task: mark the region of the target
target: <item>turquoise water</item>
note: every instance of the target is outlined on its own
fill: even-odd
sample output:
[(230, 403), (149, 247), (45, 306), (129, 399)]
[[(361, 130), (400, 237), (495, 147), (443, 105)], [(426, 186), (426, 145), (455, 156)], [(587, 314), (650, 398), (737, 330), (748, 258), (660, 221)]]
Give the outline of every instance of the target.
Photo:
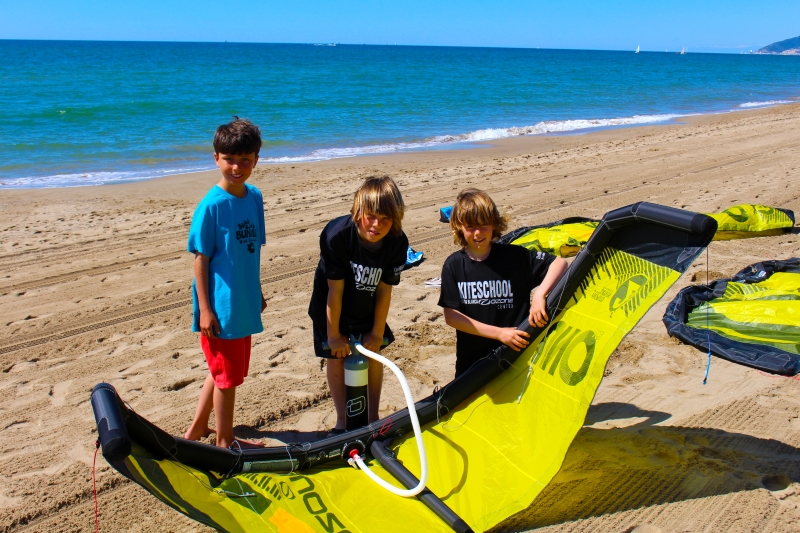
[(213, 168), (211, 141), (215, 128), (235, 115), (249, 118), (263, 128), (262, 162), (302, 162), (354, 155), (430, 148), (510, 136), (585, 130), (600, 127), (663, 122), (687, 114), (723, 112), (791, 101), (800, 96), (800, 57), (745, 55), (652, 53), (519, 49), (337, 45), (35, 41), (0, 41), (0, 188), (92, 185), (135, 180)]

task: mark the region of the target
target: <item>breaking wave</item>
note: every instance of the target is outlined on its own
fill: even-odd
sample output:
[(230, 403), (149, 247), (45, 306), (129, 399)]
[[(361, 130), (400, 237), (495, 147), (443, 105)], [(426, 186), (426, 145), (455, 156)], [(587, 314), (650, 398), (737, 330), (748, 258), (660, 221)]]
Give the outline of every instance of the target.
[(763, 107), (783, 104), (798, 103), (793, 100), (770, 100), (772, 101), (756, 102), (747, 102), (739, 105), (738, 108), (748, 108)]
[(263, 158), (262, 162), (275, 164), (309, 162), (363, 155), (378, 154), (433, 148), (456, 143), (480, 142), (512, 137), (570, 132), (600, 128), (661, 123), (689, 114), (661, 114), (659, 115), (637, 115), (623, 118), (546, 121), (527, 126), (475, 130), (466, 134), (437, 136), (421, 141), (384, 144), (339, 148), (329, 148), (315, 150), (305, 155), (268, 158)]

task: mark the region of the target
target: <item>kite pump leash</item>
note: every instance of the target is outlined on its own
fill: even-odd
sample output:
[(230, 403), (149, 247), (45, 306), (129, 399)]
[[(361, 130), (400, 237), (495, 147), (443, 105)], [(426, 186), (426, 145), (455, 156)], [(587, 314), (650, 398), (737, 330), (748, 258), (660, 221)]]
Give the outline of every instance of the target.
[(401, 370), (391, 361), (377, 353), (367, 350), (360, 342), (356, 341), (351, 344), (363, 355), (377, 361), (390, 368), (397, 377), (401, 385), (408, 407), (408, 412), (416, 440), (420, 459), (421, 471), (418, 485), (408, 490), (401, 490), (377, 476), (366, 464), (363, 457), (358, 454), (358, 450), (352, 450), (348, 462), (352, 467), (357, 467), (363, 471), (380, 486), (396, 495), (404, 497), (414, 497), (424, 490), (428, 476), (427, 458), (418, 418), (409, 386)]

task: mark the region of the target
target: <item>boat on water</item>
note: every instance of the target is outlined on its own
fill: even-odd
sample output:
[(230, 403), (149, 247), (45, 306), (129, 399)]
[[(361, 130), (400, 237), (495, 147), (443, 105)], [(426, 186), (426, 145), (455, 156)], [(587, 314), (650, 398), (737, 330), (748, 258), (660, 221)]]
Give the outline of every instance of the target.
[(635, 52), (637, 54), (641, 53), (640, 52), (640, 46), (637, 45), (637, 48)]

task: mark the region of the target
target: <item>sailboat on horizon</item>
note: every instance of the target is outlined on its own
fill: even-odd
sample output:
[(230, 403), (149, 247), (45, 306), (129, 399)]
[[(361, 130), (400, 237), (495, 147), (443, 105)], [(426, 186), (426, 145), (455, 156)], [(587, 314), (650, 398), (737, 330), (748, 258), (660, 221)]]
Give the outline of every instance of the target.
[(640, 52), (640, 46), (637, 45), (637, 48), (635, 52), (637, 54), (641, 53)]

